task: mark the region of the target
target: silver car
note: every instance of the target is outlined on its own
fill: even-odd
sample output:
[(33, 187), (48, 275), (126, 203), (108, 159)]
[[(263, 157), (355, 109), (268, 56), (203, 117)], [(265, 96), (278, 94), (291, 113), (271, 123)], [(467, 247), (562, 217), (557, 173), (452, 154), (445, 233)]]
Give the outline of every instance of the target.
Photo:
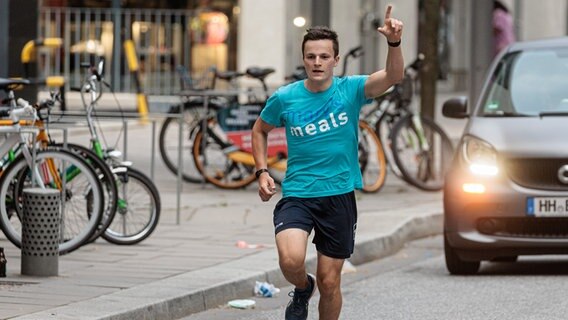
[(477, 105), (468, 113), (466, 98), (456, 98), (446, 101), (443, 106), (443, 115), (452, 118), (469, 118), (455, 155), (452, 166), (447, 175), (444, 190), (444, 237), (446, 266), (451, 274), (473, 274), (478, 272), (482, 260), (503, 261), (515, 261), (519, 255), (555, 254), (568, 254), (568, 38), (561, 38), (513, 44), (494, 60)]

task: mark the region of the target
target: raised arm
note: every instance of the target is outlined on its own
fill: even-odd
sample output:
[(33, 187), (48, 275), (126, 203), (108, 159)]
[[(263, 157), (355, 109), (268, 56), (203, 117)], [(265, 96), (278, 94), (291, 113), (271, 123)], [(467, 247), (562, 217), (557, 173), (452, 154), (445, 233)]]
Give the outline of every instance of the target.
[(403, 23), (399, 20), (391, 18), (392, 5), (389, 5), (386, 10), (384, 24), (382, 27), (377, 28), (377, 31), (381, 33), (386, 37), (388, 44), (388, 51), (385, 69), (377, 71), (370, 75), (365, 84), (365, 93), (366, 97), (371, 98), (381, 95), (385, 91), (394, 84), (398, 83), (403, 79), (404, 71), (404, 64), (401, 47), (400, 45), (403, 27)]

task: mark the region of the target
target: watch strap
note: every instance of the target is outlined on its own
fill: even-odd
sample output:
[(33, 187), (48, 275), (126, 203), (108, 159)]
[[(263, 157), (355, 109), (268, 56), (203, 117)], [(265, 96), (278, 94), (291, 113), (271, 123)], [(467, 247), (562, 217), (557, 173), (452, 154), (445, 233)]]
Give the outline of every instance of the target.
[(396, 42), (392, 42), (388, 41), (387, 42), (390, 47), (396, 47), (400, 46), (401, 42), (401, 40), (400, 40)]
[(262, 168), (258, 170), (255, 173), (256, 178), (258, 179), (262, 173), (267, 172), (269, 172), (267, 168)]

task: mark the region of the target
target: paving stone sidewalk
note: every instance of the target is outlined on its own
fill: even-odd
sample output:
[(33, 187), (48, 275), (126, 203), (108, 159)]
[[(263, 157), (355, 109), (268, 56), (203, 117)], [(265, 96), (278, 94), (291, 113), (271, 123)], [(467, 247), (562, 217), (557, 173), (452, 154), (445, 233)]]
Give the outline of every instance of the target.
[[(134, 161), (135, 167), (153, 175), (153, 180), (159, 188), (162, 201), (162, 213), (158, 227), (148, 240), (133, 246), (118, 246), (110, 244), (101, 239), (59, 259), (59, 275), (55, 277), (30, 277), (20, 275), (20, 252), (0, 234), (0, 246), (5, 248), (8, 261), (6, 278), (0, 278), (0, 319), (174, 319), (221, 305), (232, 299), (252, 296), (255, 281), (267, 281), (279, 286), (286, 284), (279, 271), (275, 249), (272, 222), (272, 210), (279, 196), (264, 204), (258, 198), (255, 184), (244, 190), (229, 191), (202, 184), (182, 184), (179, 217), (177, 212), (176, 177), (165, 168), (155, 149), (152, 158), (150, 126), (135, 125), (128, 128), (128, 159)], [(359, 216), (355, 253), (351, 259), (352, 264), (363, 263), (395, 252), (409, 240), (442, 232), (442, 192), (421, 192), (389, 174), (386, 185), (376, 194), (357, 193)], [(462, 123), (445, 123), (444, 127), (454, 139), (460, 135)], [(122, 142), (115, 137), (121, 130), (106, 133), (105, 139), (122, 149)], [(310, 244), (308, 266), (314, 268), (315, 252)], [(244, 241), (256, 248), (238, 248), (237, 241)]]
[[(30, 277), (20, 275), (20, 251), (0, 236), (0, 245), (6, 249), (8, 264), (8, 277), (0, 279), (0, 319), (12, 318), (23, 319), (171, 319), (217, 306), (233, 299), (252, 295), (255, 280), (266, 281), (280, 285), (284, 283), (278, 269), (274, 246), (271, 211), (278, 198), (268, 203), (259, 202), (254, 187), (236, 191), (223, 191), (210, 186), (190, 185), (184, 187), (184, 205), (181, 211), (180, 224), (176, 224), (175, 189), (170, 186), (160, 186), (164, 209), (159, 226), (152, 236), (142, 243), (132, 246), (118, 246), (107, 243), (101, 239), (59, 259), (59, 275), (55, 277)], [(441, 193), (426, 193), (405, 185), (394, 177), (389, 177), (389, 182), (379, 194), (358, 194), (359, 218), (356, 252), (350, 262), (357, 264), (392, 253), (410, 239), (439, 232), (441, 228)], [(254, 249), (236, 247), (239, 240), (260, 247)], [(312, 265), (315, 254), (311, 249), (309, 259)]]

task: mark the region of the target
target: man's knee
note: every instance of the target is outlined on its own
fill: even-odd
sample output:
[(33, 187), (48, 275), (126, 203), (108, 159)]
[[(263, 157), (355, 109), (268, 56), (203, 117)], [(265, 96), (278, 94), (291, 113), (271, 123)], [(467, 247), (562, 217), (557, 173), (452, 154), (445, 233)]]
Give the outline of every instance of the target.
[(340, 275), (333, 273), (335, 274), (318, 275), (317, 280), (318, 287), (322, 295), (330, 294), (333, 294), (339, 290), (340, 286)]
[(285, 270), (294, 271), (305, 268), (304, 267), (304, 261), (305, 257), (302, 257), (298, 255), (284, 255), (280, 257), (279, 262), (281, 269)]

